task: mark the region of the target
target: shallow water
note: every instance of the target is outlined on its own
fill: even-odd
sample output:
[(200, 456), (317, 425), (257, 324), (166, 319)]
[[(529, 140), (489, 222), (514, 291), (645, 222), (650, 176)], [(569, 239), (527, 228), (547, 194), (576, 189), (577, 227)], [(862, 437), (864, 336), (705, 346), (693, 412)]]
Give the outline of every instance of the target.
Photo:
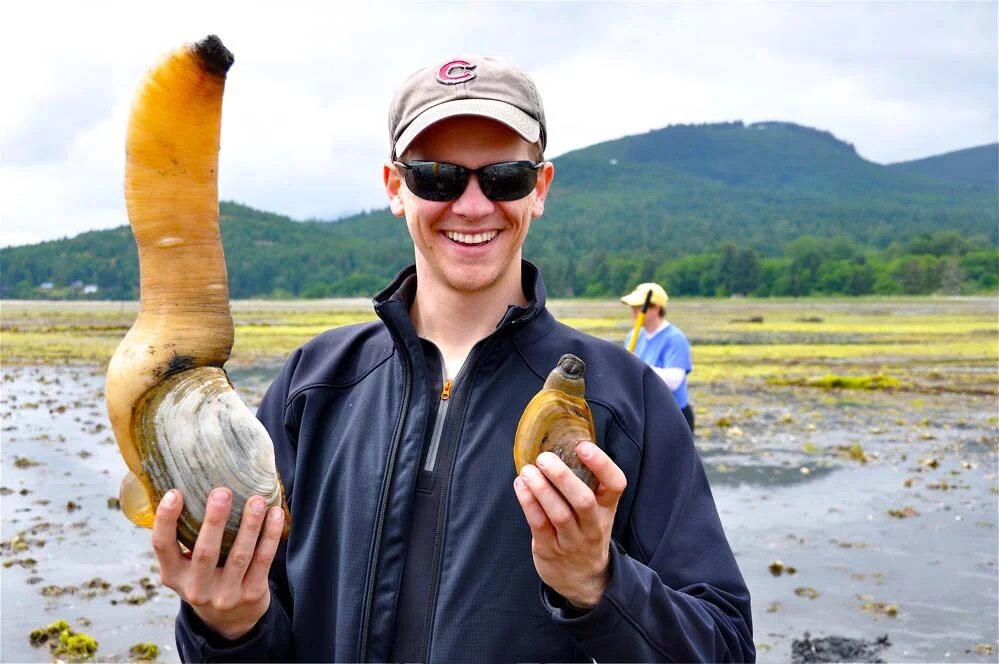
[[(833, 634), (872, 640), (886, 633), (893, 645), (879, 656), (889, 661), (997, 661), (999, 519), (996, 488), (997, 431), (995, 396), (831, 393), (806, 389), (748, 386), (735, 389), (698, 388), (698, 441), (728, 536), (753, 595), (755, 633), (761, 662), (789, 661), (792, 641), (808, 631), (815, 638)], [(98, 661), (127, 660), (130, 646), (147, 640), (160, 646), (160, 661), (178, 661), (172, 638), (177, 597), (159, 584), (147, 531), (132, 526), (107, 500), (115, 496), (125, 468), (107, 425), (102, 393), (103, 373), (95, 367), (47, 367), (3, 368), (0, 399), (2, 478), (2, 661), (52, 661), (48, 649), (29, 645), (29, 631), (61, 618), (99, 640)], [(266, 366), (232, 373), (247, 403), (256, 404), (277, 368)], [(798, 572), (774, 577), (767, 568), (778, 559)], [(880, 602), (897, 607), (895, 618), (863, 606)], [(870, 458), (865, 462), (849, 454), (855, 444)], [(794, 594), (797, 587), (814, 589), (815, 599)], [(907, 518), (896, 518), (887, 512), (909, 507)], [(49, 592), (77, 588), (58, 596), (43, 596), (43, 588)], [(110, 586), (85, 587), (95, 577)], [(39, 464), (17, 467), (18, 458)], [(732, 426), (716, 426), (723, 415)]]
[[(994, 397), (868, 393), (836, 395), (786, 388), (752, 395), (702, 395), (701, 402), (720, 412), (732, 413), (733, 426), (725, 430), (707, 427), (699, 442), (726, 531), (753, 596), (754, 632), (761, 662), (790, 660), (791, 642), (807, 631), (813, 636), (840, 635), (871, 640), (887, 633), (893, 646), (879, 654), (887, 661), (996, 661), (999, 606), (996, 464), (997, 437)], [(767, 568), (777, 560), (798, 572), (774, 576)], [(850, 456), (849, 448), (858, 444), (870, 459), (865, 462)], [(878, 602), (898, 608), (895, 617), (873, 610)], [(814, 599), (794, 593), (797, 588), (812, 588), (819, 594)], [(889, 515), (889, 509), (904, 512), (912, 508), (905, 518)]]

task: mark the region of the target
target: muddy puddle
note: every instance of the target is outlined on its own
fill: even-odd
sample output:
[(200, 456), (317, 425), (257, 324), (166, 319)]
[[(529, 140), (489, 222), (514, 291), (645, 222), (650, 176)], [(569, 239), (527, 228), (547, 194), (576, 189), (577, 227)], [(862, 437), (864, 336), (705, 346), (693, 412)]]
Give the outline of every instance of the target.
[[(753, 596), (754, 632), (761, 662), (791, 661), (794, 640), (855, 640), (878, 644), (871, 661), (997, 661), (999, 514), (997, 506), (997, 433), (995, 396), (832, 391), (771, 387), (751, 392), (702, 391), (697, 406), (704, 412), (697, 438), (727, 534)], [(854, 661), (868, 650), (842, 646)]]
[[(832, 644), (865, 654), (859, 644), (871, 644), (872, 661), (997, 661), (999, 515), (996, 462), (999, 433), (995, 397), (956, 394), (854, 393), (746, 384), (734, 390), (708, 386), (692, 388), (698, 411), (698, 441), (727, 533), (753, 595), (755, 634), (761, 662), (807, 661), (815, 661)], [(148, 642), (159, 646), (159, 661), (178, 661), (172, 634), (177, 595), (160, 585), (147, 531), (130, 526), (113, 502), (125, 469), (107, 423), (99, 367), (4, 367), (0, 395), (2, 538), (2, 661), (52, 662), (48, 647), (31, 647), (29, 632), (61, 619), (98, 641), (97, 661), (127, 661), (131, 646)], [(233, 379), (247, 402), (255, 406), (278, 367), (233, 371)]]

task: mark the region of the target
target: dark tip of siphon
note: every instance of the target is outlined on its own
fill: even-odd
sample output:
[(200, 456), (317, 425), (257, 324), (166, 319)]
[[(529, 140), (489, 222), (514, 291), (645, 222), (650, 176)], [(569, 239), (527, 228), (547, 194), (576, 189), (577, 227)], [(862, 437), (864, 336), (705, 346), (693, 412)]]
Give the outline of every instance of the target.
[(225, 76), (227, 72), (234, 62), (234, 56), (223, 44), (220, 38), (215, 35), (210, 35), (193, 45), (194, 49), (200, 60), (202, 65), (207, 71), (220, 76)]
[(581, 378), (585, 370), (585, 363), (577, 356), (570, 354), (565, 354), (559, 359), (558, 366), (563, 374), (570, 378)]

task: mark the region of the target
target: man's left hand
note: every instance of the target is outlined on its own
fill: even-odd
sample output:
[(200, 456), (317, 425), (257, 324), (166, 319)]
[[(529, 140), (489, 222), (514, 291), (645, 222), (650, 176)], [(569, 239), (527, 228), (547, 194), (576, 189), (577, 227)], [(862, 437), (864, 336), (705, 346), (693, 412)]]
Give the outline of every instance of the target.
[(538, 456), (536, 465), (525, 465), (514, 483), (515, 492), (532, 532), (532, 553), (536, 569), (542, 581), (576, 607), (582, 609), (592, 608), (599, 602), (609, 581), (609, 551), (611, 532), (618, 503), (627, 483), (624, 473), (603, 451), (591, 442), (583, 442), (576, 446), (577, 456), (594, 474), (599, 483), (596, 492), (592, 491), (554, 454), (546, 452)]

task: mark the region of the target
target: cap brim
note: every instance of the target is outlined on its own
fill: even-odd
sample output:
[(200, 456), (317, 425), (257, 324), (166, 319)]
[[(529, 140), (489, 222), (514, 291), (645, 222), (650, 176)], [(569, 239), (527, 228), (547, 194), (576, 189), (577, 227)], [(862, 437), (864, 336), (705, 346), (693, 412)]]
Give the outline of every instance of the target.
[(432, 125), (445, 119), (458, 116), (468, 115), (484, 117), (497, 121), (509, 127), (530, 143), (536, 143), (540, 138), (541, 129), (539, 122), (520, 109), (505, 102), (487, 99), (461, 99), (443, 103), (428, 109), (420, 115), (404, 130), (395, 143), (394, 151), (396, 156), (401, 155), (418, 135)]
[(630, 294), (630, 295), (620, 298), (621, 302), (629, 306), (639, 306), (639, 307), (644, 305), (645, 297), (644, 295), (638, 295)]

